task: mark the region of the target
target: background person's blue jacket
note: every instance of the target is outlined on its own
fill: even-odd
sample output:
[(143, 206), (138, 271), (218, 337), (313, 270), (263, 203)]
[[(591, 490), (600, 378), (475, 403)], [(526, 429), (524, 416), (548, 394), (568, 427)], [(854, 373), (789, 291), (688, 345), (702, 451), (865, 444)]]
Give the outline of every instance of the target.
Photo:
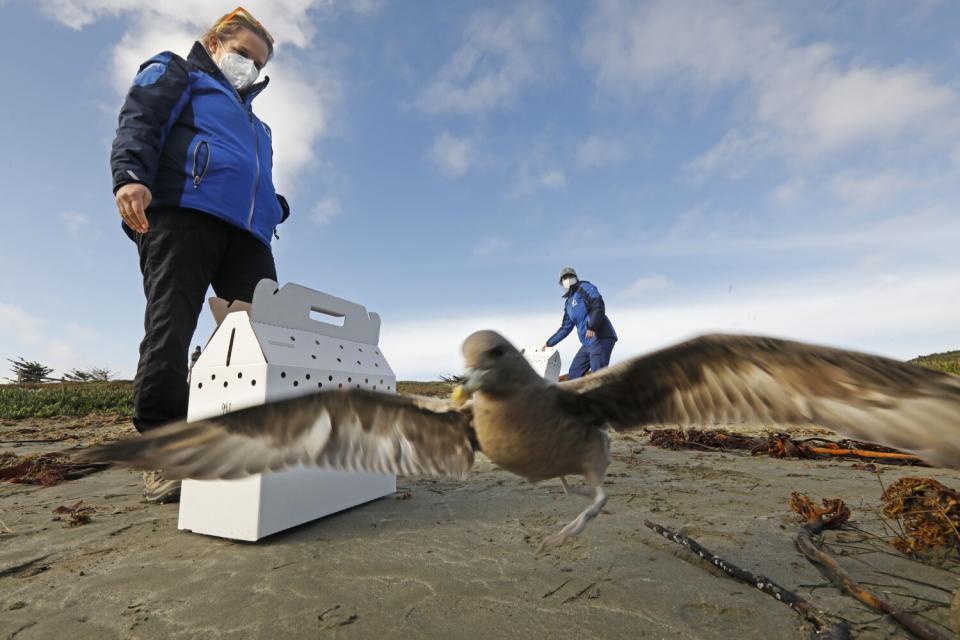
[[(555, 334), (546, 341), (547, 346), (553, 347), (561, 341), (576, 327), (581, 344), (588, 345), (603, 339), (617, 339), (617, 335), (609, 319), (606, 315), (604, 301), (597, 288), (591, 283), (587, 281), (579, 281), (572, 285), (565, 295), (566, 300), (562, 324)], [(588, 329), (595, 331), (594, 339), (587, 339), (586, 334)]]
[(238, 93), (221, 72), (202, 44), (197, 41), (186, 60), (170, 52), (160, 53), (142, 65), (125, 100), (111, 154), (114, 193), (126, 183), (145, 184), (152, 192), (151, 207), (182, 207), (202, 211), (248, 231), (269, 246), (276, 227), (290, 213), (285, 200), (275, 192), (272, 177), (272, 149), (271, 130), (252, 112), (252, 100), (268, 85), (268, 78)]

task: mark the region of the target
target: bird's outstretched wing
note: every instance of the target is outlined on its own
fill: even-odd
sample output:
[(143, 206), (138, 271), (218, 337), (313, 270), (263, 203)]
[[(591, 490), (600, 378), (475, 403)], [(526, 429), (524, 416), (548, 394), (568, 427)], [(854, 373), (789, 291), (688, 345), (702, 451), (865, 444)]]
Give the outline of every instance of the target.
[(817, 424), (847, 436), (913, 452), (934, 465), (960, 469), (960, 378), (883, 357), (777, 339), (751, 336), (706, 335), (615, 366), (560, 386), (579, 395), (576, 400), (614, 429), (625, 430), (652, 424), (703, 425), (721, 423), (768, 421), (781, 424)]
[(196, 422), (178, 422), (149, 431), (142, 436), (112, 443), (78, 453), (78, 460), (106, 462), (137, 468), (162, 470), (166, 479), (230, 479), (299, 465), (328, 467), (341, 470), (464, 477), (472, 465), (475, 439), (470, 408), (462, 410), (445, 401), (428, 398), (416, 398), (356, 389), (323, 392), (254, 407)]

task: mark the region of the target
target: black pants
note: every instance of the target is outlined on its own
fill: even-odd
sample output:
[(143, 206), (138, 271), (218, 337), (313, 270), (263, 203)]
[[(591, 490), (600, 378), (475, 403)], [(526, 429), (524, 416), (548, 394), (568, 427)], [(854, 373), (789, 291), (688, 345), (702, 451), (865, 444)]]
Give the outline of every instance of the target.
[(212, 284), (216, 295), (229, 301), (236, 300), (251, 301), (255, 285), (263, 278), (277, 279), (272, 251), (251, 234), (203, 212), (179, 208), (152, 208), (147, 211), (149, 230), (145, 235), (128, 232), (137, 244), (146, 300), (144, 324), (145, 334), (140, 346), (140, 357), (134, 384), (134, 425), (141, 432), (186, 416), (188, 400), (187, 376), (190, 341), (196, 327), (208, 287)]

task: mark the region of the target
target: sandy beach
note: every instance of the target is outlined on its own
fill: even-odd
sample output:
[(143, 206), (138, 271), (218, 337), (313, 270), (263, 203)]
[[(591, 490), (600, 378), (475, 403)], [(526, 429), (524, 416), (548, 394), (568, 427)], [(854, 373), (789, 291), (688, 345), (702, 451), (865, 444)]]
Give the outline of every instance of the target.
[[(960, 472), (885, 466), (877, 473), (856, 468), (851, 461), (778, 460), (746, 454), (663, 450), (649, 446), (643, 434), (615, 437), (607, 488), (611, 497), (602, 515), (574, 543), (538, 556), (537, 545), (582, 509), (582, 499), (564, 496), (558, 482), (532, 486), (500, 470), (482, 456), (468, 482), (401, 477), (397, 494), (253, 543), (240, 543), (176, 530), (177, 506), (142, 504), (140, 474), (123, 470), (107, 470), (48, 488), (0, 482), (0, 638), (48, 638), (559, 638), (801, 639), (810, 635), (798, 614), (763, 593), (723, 575), (681, 547), (654, 534), (643, 525), (644, 518), (680, 530), (727, 559), (793, 589), (823, 609), (853, 622), (854, 638), (910, 638), (900, 627), (833, 588), (794, 547), (799, 521), (786, 505), (791, 491), (805, 491), (811, 498), (840, 497), (851, 507), (853, 528), (826, 534), (827, 548), (855, 578), (898, 605), (917, 611), (949, 637), (951, 592), (960, 584), (957, 562), (938, 567), (909, 560), (875, 536), (887, 534), (879, 513), (881, 487), (907, 475), (933, 477), (954, 488), (960, 487)], [(127, 420), (107, 418), (6, 421), (0, 424), (1, 453), (20, 455), (53, 451), (134, 434)], [(53, 509), (81, 501), (95, 510), (89, 523), (73, 527)], [(9, 444), (11, 440), (58, 440), (58, 442)]]

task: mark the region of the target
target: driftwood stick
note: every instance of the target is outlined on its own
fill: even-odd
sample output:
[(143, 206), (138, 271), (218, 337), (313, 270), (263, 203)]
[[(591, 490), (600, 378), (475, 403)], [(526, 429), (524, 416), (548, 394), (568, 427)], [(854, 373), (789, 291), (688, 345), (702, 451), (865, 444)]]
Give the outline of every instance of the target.
[(764, 576), (751, 573), (734, 565), (714, 554), (691, 538), (658, 524), (645, 520), (644, 525), (662, 536), (688, 549), (739, 581), (749, 584), (788, 606), (812, 624), (815, 630), (814, 637), (832, 640), (845, 640), (851, 638), (846, 621), (828, 623), (826, 614), (797, 594), (781, 586)]
[(803, 494), (792, 492), (790, 502), (791, 508), (806, 519), (796, 539), (796, 546), (834, 585), (861, 602), (874, 609), (892, 617), (917, 638), (924, 640), (949, 640), (946, 636), (914, 616), (898, 609), (885, 600), (874, 595), (865, 589), (846, 573), (832, 557), (821, 549), (813, 539), (827, 529), (840, 529), (850, 516), (850, 509), (839, 499), (823, 500), (823, 507), (818, 507)]
[(915, 636), (923, 640), (949, 640), (944, 635), (924, 622), (905, 612), (897, 609), (889, 602), (867, 591), (839, 566), (833, 558), (817, 547), (812, 538), (811, 529), (804, 527), (798, 536), (796, 543), (798, 548), (808, 559), (819, 567), (821, 572), (842, 590), (866, 605), (881, 612), (889, 615)]

